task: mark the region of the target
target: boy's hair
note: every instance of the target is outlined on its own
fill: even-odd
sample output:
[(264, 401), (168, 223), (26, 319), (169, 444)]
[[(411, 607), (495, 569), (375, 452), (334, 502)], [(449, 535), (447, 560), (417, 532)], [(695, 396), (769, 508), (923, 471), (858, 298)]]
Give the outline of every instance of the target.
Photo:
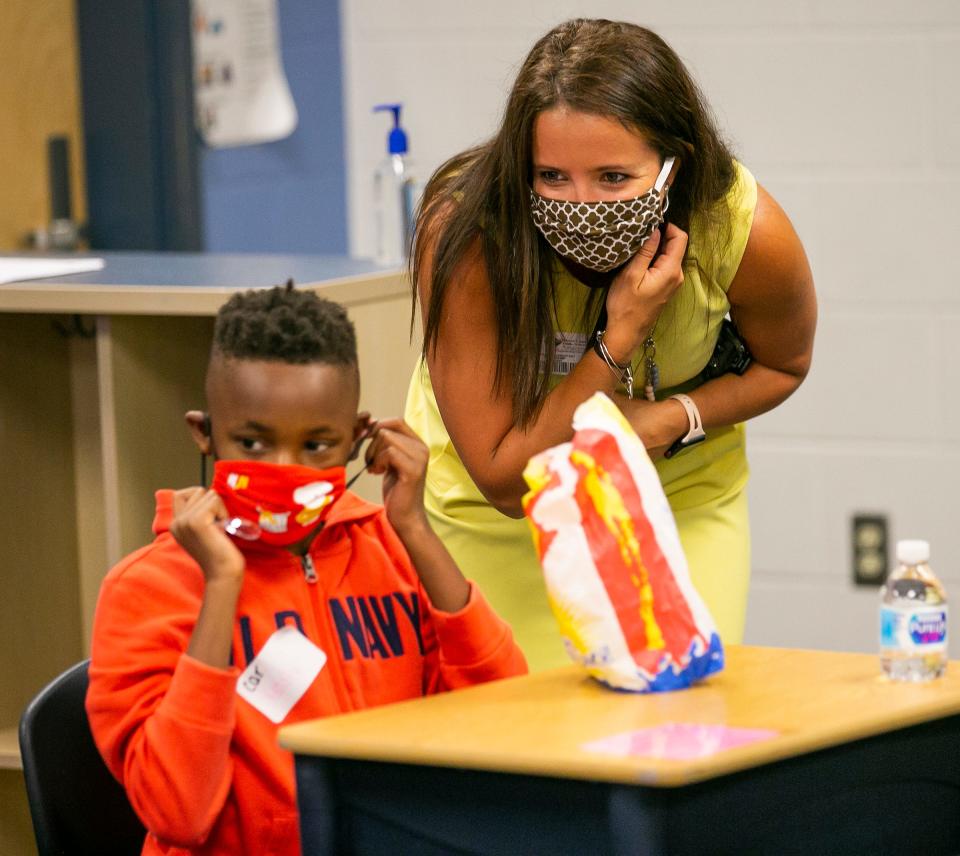
[(358, 362), (355, 329), (344, 308), (334, 302), (318, 297), (312, 290), (295, 290), (292, 279), (286, 285), (235, 293), (218, 312), (214, 329), (213, 354), (231, 358), (276, 361), (293, 364), (321, 363), (356, 367)]

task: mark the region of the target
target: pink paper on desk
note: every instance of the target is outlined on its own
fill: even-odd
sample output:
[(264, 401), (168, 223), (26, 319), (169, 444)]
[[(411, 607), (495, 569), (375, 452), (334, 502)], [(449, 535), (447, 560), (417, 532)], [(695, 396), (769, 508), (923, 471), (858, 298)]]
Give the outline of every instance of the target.
[(774, 737), (779, 733), (774, 730), (738, 728), (715, 724), (683, 723), (670, 722), (657, 726), (613, 735), (583, 744), (583, 750), (625, 757), (640, 757), (669, 760), (689, 760), (708, 757), (723, 751)]

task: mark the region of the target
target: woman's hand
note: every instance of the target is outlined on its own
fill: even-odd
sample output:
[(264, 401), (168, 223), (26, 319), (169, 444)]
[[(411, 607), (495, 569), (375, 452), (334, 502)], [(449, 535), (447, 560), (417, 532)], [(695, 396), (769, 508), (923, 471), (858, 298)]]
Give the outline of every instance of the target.
[(653, 328), (663, 308), (683, 282), (682, 264), (688, 240), (688, 235), (673, 224), (667, 224), (663, 252), (650, 264), (664, 238), (660, 229), (656, 230), (627, 265), (615, 278), (607, 293), (606, 306), (608, 319), (604, 341), (614, 360), (621, 366), (631, 362), (635, 353)]
[(671, 399), (653, 402), (642, 399), (629, 399), (624, 395), (618, 393), (615, 397), (616, 403), (628, 420), (643, 444), (650, 458), (656, 460), (663, 457), (664, 452), (679, 438), (688, 432), (689, 423), (685, 408), (678, 401)]
[(382, 489), (385, 512), (390, 523), (402, 539), (411, 531), (428, 525), (424, 505), (424, 484), (429, 455), (427, 447), (412, 429), (401, 419), (395, 418), (379, 421), (373, 429), (371, 441), (366, 453), (370, 473), (383, 475)]
[(186, 551), (202, 568), (208, 588), (214, 582), (224, 582), (238, 585), (242, 582), (245, 566), (244, 556), (223, 529), (221, 525), (229, 516), (220, 496), (215, 492), (198, 486), (175, 491), (173, 501), (173, 520), (170, 527), (171, 534)]

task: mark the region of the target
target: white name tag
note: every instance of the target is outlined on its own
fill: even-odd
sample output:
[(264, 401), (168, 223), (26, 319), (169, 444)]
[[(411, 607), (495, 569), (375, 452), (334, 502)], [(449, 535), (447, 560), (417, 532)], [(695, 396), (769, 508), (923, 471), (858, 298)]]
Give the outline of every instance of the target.
[(556, 334), (554, 359), (551, 374), (565, 376), (570, 373), (583, 356), (589, 337), (585, 334), (566, 332)]
[(258, 654), (237, 680), (237, 691), (239, 695), (274, 723), (281, 723), (292, 708), (304, 694), (326, 663), (327, 655), (293, 626), (285, 626), (272, 634)]

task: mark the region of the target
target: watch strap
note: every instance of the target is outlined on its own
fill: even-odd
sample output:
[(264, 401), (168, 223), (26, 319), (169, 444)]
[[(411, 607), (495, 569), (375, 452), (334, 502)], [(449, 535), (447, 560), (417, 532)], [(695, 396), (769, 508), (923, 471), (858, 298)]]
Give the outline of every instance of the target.
[(688, 418), (688, 429), (685, 435), (676, 440), (664, 453), (664, 458), (670, 458), (682, 450), (705, 440), (706, 435), (698, 408), (690, 397), (681, 393), (668, 397), (676, 400), (683, 406)]

